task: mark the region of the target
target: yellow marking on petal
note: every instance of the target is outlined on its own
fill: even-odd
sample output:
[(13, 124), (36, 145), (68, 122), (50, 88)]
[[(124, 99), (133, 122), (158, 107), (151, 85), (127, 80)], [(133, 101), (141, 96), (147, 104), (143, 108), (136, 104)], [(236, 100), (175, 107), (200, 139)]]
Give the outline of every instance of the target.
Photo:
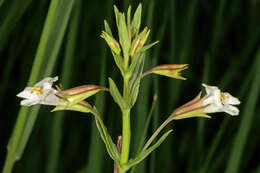
[(221, 93), (220, 96), (221, 96), (220, 100), (221, 98), (221, 102), (223, 102), (227, 100), (228, 99), (227, 95), (226, 97), (224, 93)]
[(39, 87), (35, 87), (31, 89), (30, 93), (33, 94), (35, 91), (37, 95), (42, 95), (43, 93), (43, 88)]

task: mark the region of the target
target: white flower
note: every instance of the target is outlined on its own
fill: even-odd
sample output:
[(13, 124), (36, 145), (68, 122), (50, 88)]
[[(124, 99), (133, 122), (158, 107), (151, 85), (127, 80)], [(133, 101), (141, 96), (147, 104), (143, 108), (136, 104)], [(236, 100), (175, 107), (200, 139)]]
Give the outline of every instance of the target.
[(53, 105), (62, 105), (65, 103), (62, 103), (56, 95), (55, 95), (58, 91), (52, 88), (53, 83), (58, 80), (58, 78), (57, 76), (53, 78), (49, 77), (45, 78), (39, 82), (37, 83), (32, 87), (26, 87), (23, 91), (18, 94), (17, 93), (17, 97), (25, 98), (22, 100), (20, 104), (23, 106), (31, 106), (36, 104)]
[(228, 93), (226, 92), (221, 92), (219, 88), (215, 86), (210, 86), (205, 84), (201, 84), (205, 87), (207, 95), (206, 96), (205, 100), (203, 101), (203, 105), (210, 105), (205, 108), (204, 112), (207, 113), (221, 112), (225, 112), (233, 116), (238, 115), (239, 113), (239, 109), (232, 105), (236, 105), (240, 104), (240, 103), (239, 99), (234, 97)]

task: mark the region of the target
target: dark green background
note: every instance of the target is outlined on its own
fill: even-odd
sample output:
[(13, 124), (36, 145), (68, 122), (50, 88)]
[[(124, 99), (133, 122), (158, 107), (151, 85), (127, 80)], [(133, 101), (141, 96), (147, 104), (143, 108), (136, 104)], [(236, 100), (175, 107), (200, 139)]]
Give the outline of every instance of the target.
[[(212, 119), (205, 119), (195, 118), (173, 122), (169, 127), (174, 129), (174, 133), (144, 162), (136, 169), (136, 173), (150, 172), (154, 173), (193, 172), (224, 172), (228, 173), (245, 172), (260, 173), (259, 125), (260, 121), (259, 97), (260, 81), (260, 50), (259, 46), (260, 36), (260, 2), (256, 0), (160, 0), (129, 1), (95, 0), (75, 0), (72, 11), (53, 71), (52, 76), (58, 75), (66, 88), (86, 84), (98, 84), (108, 86), (108, 77), (112, 77), (117, 83), (122, 83), (119, 70), (115, 66), (114, 61), (106, 44), (99, 36), (103, 28), (103, 20), (107, 19), (115, 35), (116, 31), (115, 22), (113, 14), (113, 4), (117, 5), (121, 11), (126, 10), (130, 3), (135, 10), (139, 2), (143, 2), (143, 18), (141, 28), (148, 26), (151, 30), (150, 41), (160, 40), (159, 44), (152, 48), (147, 55), (145, 71), (156, 64), (175, 63), (185, 63), (190, 64), (190, 68), (183, 72), (183, 76), (187, 77), (188, 81), (179, 81), (165, 77), (149, 76), (142, 81), (140, 95), (131, 115), (132, 123), (132, 141), (131, 145), (132, 157), (136, 152), (137, 148), (152, 101), (153, 95), (158, 93), (158, 102), (149, 129), (149, 136), (174, 109), (197, 95), (203, 82), (212, 85), (216, 85), (238, 97), (242, 102), (239, 107), (241, 112), (239, 116), (233, 117), (223, 113), (214, 114)], [(21, 160), (15, 164), (14, 172), (45, 173), (73, 172), (84, 173), (94, 173), (113, 172), (113, 163), (106, 153), (105, 148), (98, 134), (94, 125), (93, 117), (74, 112), (50, 113), (51, 107), (42, 106), (28, 144)], [(6, 146), (18, 114), (20, 100), (15, 95), (25, 87), (28, 80), (44, 25), (50, 1), (42, 0), (6, 0), (0, 7), (0, 137), (0, 169), (2, 169), (6, 154)], [(121, 117), (119, 108), (115, 105), (108, 92), (89, 99), (90, 103), (96, 105), (103, 112), (105, 124), (115, 141), (121, 132)], [(47, 60), (43, 62), (43, 70), (49, 66)], [(64, 61), (66, 56), (68, 60)]]

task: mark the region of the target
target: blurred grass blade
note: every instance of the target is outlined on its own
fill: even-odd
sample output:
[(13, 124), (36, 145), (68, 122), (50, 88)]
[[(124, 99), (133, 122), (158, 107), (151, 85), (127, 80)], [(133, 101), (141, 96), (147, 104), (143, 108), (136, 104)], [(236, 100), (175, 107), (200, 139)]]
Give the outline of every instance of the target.
[[(51, 2), (46, 21), (36, 55), (33, 65), (28, 84), (30, 86), (37, 82), (39, 78), (43, 76), (42, 72), (44, 73), (44, 76), (50, 75), (53, 69), (57, 56), (65, 31), (72, 7), (74, 0), (64, 0), (66, 1), (58, 0), (53, 0)], [(39, 106), (34, 106), (36, 107), (30, 109), (26, 107), (22, 107), (19, 112), (15, 127), (10, 141), (8, 145), (8, 153), (3, 172), (6, 173), (11, 173), (14, 163), (21, 157), (30, 135), (39, 110)], [(46, 69), (46, 64), (48, 65)]]
[(0, 0), (0, 7), (3, 5), (4, 1), (5, 0)]
[(226, 25), (223, 25), (223, 21), (226, 21), (222, 18), (224, 18), (224, 11), (226, 7), (227, 1), (225, 0), (221, 0), (218, 2), (219, 4), (217, 13), (215, 17), (215, 23), (214, 28), (212, 33), (211, 48), (211, 56), (215, 56), (220, 43), (222, 37), (223, 31), (226, 27), (223, 27)]
[[(84, 170), (85, 173), (93, 172), (97, 173), (101, 173), (104, 172), (104, 165), (105, 159), (107, 156), (106, 149), (105, 151), (105, 146), (100, 137), (96, 125), (95, 121), (93, 121), (91, 127), (91, 132), (89, 142), (90, 140), (89, 154), (88, 152), (86, 168)], [(101, 86), (105, 86), (106, 84), (106, 78), (107, 72), (106, 74), (107, 68), (107, 58), (108, 60), (107, 54), (108, 52), (105, 44), (103, 42), (102, 46), (98, 47), (102, 50), (101, 56), (100, 54), (101, 59), (100, 70), (99, 68), (100, 78), (99, 85)], [(101, 93), (95, 96), (95, 105), (98, 109), (100, 113), (101, 118), (105, 117), (104, 116), (105, 110), (105, 93)], [(111, 18), (113, 13), (112, 6), (112, 2), (109, 1), (107, 6), (106, 17), (106, 18), (109, 22)], [(105, 21), (105, 30), (108, 32), (112, 33), (107, 21)], [(106, 115), (108, 114), (107, 112)], [(98, 167), (97, 165), (98, 162)]]
[[(198, 139), (197, 142), (197, 153), (201, 155), (197, 161), (199, 166), (200, 164), (201, 166), (203, 155), (204, 157), (204, 152), (205, 146), (204, 148), (205, 136), (205, 119), (200, 118), (200, 119), (197, 120), (198, 125), (197, 132)], [(208, 83), (209, 81), (209, 75), (211, 60), (210, 56), (206, 55), (205, 54), (204, 59), (203, 72), (202, 83)]]
[(10, 34), (15, 27), (15, 26), (21, 18), (22, 16), (29, 6), (31, 4), (32, 0), (26, 0), (22, 1), (20, 0), (8, 1), (0, 0), (0, 5), (1, 10), (3, 9), (1, 6), (4, 2), (6, 4), (2, 7), (6, 7), (5, 13), (1, 15), (5, 15), (7, 17), (2, 18), (3, 21), (0, 20), (1, 25), (0, 30), (0, 52), (2, 52), (2, 48), (3, 49)]
[[(76, 45), (79, 22), (80, 21), (81, 1), (76, 1), (74, 6), (73, 9), (71, 18), (70, 23), (68, 27), (68, 37), (67, 35), (65, 54), (64, 61), (62, 67), (62, 74), (61, 83), (64, 88), (69, 88), (71, 81), (73, 70), (73, 61), (75, 57)], [(63, 124), (66, 112), (64, 111), (60, 111), (55, 113), (54, 113), (53, 117), (54, 116), (52, 124), (51, 136), (49, 148), (49, 152), (48, 156), (49, 156), (46, 168), (46, 173), (54, 173), (59, 172), (58, 166), (60, 165), (60, 159), (59, 155), (61, 151)]]
[[(156, 104), (157, 100), (157, 95), (155, 94), (153, 98), (153, 100), (151, 108), (148, 116), (145, 122), (145, 123), (141, 137), (141, 140), (140, 138), (139, 143), (137, 151), (140, 152), (146, 140), (147, 134), (148, 134), (148, 130), (152, 117)], [(133, 166), (133, 167), (130, 172), (133, 173), (134, 173), (137, 165)]]
[[(249, 91), (247, 99), (245, 105), (244, 110), (241, 115), (241, 124), (236, 136), (234, 140), (233, 147), (229, 160), (227, 164), (226, 173), (237, 173), (240, 167), (240, 163), (242, 159), (242, 154), (244, 150), (245, 144), (247, 140), (250, 129), (254, 114), (258, 99), (259, 99), (260, 85), (260, 68), (256, 68), (255, 74), (251, 87), (248, 91)], [(260, 49), (259, 49), (257, 54), (255, 60), (256, 67), (260, 67)]]
[(248, 61), (248, 58), (252, 52), (255, 48), (255, 46), (259, 40), (260, 34), (260, 26), (258, 23), (258, 21), (259, 15), (257, 6), (252, 5), (251, 9), (250, 10), (250, 17), (247, 32), (246, 40), (244, 44), (246, 45), (246, 46), (240, 54), (241, 60), (239, 61), (235, 61), (232, 66), (232, 68), (227, 68), (222, 80), (219, 85), (220, 86), (224, 87), (227, 86), (227, 85), (237, 73), (242, 66)]
[(186, 18), (186, 22), (184, 23), (188, 23), (185, 26), (185, 34), (182, 36), (184, 37), (183, 40), (182, 50), (180, 54), (180, 62), (183, 63), (188, 63), (187, 59), (189, 56), (191, 51), (193, 39), (194, 39), (194, 33), (196, 26), (194, 25), (198, 24), (196, 22), (196, 18), (198, 14), (197, 12), (198, 10), (199, 0), (192, 0), (189, 7), (188, 8), (188, 14)]
[[(38, 68), (44, 68), (43, 73), (38, 75), (49, 76), (52, 74), (58, 54), (65, 32), (67, 25), (71, 12), (73, 6), (74, 0), (57, 0), (57, 6), (54, 6), (56, 7), (52, 9), (52, 5), (51, 4), (50, 11), (51, 9), (50, 14), (51, 17), (49, 19), (49, 14), (47, 17), (40, 43), (39, 47), (37, 51), (36, 58), (37, 60), (37, 57), (43, 57), (41, 60), (46, 59), (48, 63), (47, 67), (41, 65), (40, 64)], [(33, 111), (33, 108), (32, 110), (28, 117), (28, 123), (26, 123), (24, 131), (17, 153), (19, 158), (20, 158), (25, 148), (31, 133), (35, 120), (36, 120), (38, 111)], [(32, 71), (33, 74), (34, 67), (36, 67), (34, 63)], [(51, 13), (54, 12), (53, 14)]]

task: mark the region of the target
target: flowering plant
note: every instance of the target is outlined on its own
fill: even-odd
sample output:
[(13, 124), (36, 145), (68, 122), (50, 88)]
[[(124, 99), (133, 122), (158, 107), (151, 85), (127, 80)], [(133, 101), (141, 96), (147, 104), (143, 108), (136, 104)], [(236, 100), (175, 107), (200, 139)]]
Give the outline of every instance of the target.
[[(172, 121), (187, 118), (197, 117), (210, 118), (208, 113), (225, 112), (233, 116), (239, 114), (239, 109), (232, 105), (240, 104), (239, 100), (228, 93), (222, 92), (216, 87), (202, 84), (206, 91), (206, 95), (201, 98), (201, 92), (192, 100), (176, 109), (169, 116), (158, 128), (147, 141), (140, 152), (134, 157), (129, 159), (131, 135), (131, 126), (130, 121), (131, 109), (135, 104), (138, 97), (141, 80), (146, 76), (150, 74), (156, 74), (180, 80), (187, 80), (179, 74), (184, 70), (188, 68), (188, 64), (168, 64), (158, 65), (145, 72), (143, 70), (146, 56), (145, 52), (159, 42), (157, 41), (146, 45), (151, 30), (146, 27), (140, 32), (142, 6), (139, 5), (132, 18), (131, 13), (131, 7), (129, 7), (126, 15), (114, 7), (117, 29), (118, 27), (118, 39), (115, 38), (106, 20), (104, 21), (105, 31), (102, 31), (101, 36), (110, 48), (116, 65), (120, 70), (123, 80), (123, 92), (121, 93), (113, 79), (109, 77), (109, 88), (95, 85), (84, 85), (69, 89), (63, 89), (62, 87), (52, 88), (53, 83), (57, 81), (59, 77), (48, 77), (37, 83), (31, 87), (27, 87), (16, 96), (20, 97), (25, 99), (21, 101), (21, 106), (32, 106), (38, 104), (50, 105), (56, 107), (51, 111), (58, 111), (67, 110), (88, 113), (92, 114), (95, 119), (97, 128), (104, 143), (108, 153), (115, 163), (114, 172), (124, 173), (143, 160), (153, 151), (162, 144), (162, 143), (172, 131), (171, 129), (165, 133), (156, 141), (155, 140), (165, 126)], [(122, 114), (122, 136), (118, 138), (117, 145), (112, 139), (101, 117), (97, 108), (86, 101), (87, 98), (102, 91), (109, 92), (115, 102), (119, 107)]]

